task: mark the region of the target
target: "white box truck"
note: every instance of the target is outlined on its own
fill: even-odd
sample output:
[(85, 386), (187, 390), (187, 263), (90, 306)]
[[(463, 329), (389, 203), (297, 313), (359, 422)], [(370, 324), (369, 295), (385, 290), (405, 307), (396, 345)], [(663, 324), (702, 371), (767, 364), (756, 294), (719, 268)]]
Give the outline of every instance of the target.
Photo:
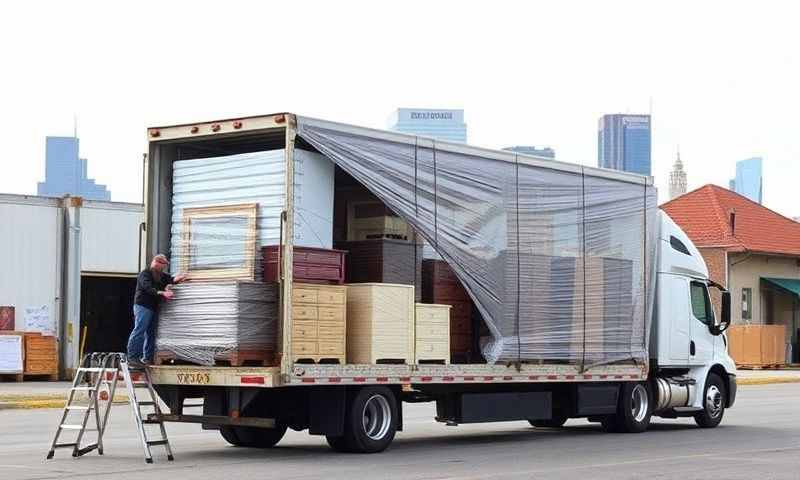
[[(282, 203), (265, 222), (272, 222), (283, 249), (280, 277), (279, 362), (276, 366), (162, 365), (150, 367), (152, 381), (171, 412), (161, 416), (166, 421), (199, 423), (208, 429), (217, 429), (228, 442), (239, 446), (270, 447), (278, 443), (288, 428), (325, 436), (332, 449), (355, 452), (382, 452), (403, 427), (403, 403), (436, 402), (436, 421), (448, 424), (526, 420), (536, 427), (560, 427), (568, 418), (587, 418), (610, 431), (643, 432), (654, 415), (665, 418), (693, 417), (701, 427), (716, 427), (736, 397), (736, 369), (728, 353), (724, 332), (730, 321), (730, 294), (710, 280), (705, 262), (686, 234), (657, 208), (652, 178), (354, 126), (283, 113), (253, 117), (149, 128), (146, 174), (146, 257), (171, 250), (173, 164), (183, 160), (282, 149), (285, 161)], [(486, 328), (481, 362), (453, 364), (296, 364), (291, 361), (292, 304), (292, 255), (296, 229), (294, 156), (297, 148), (321, 154), (363, 185), (408, 223), (451, 266), (480, 313)], [(184, 413), (184, 400), (202, 398), (202, 413)], [(720, 289), (722, 312), (714, 312), (709, 289)]]

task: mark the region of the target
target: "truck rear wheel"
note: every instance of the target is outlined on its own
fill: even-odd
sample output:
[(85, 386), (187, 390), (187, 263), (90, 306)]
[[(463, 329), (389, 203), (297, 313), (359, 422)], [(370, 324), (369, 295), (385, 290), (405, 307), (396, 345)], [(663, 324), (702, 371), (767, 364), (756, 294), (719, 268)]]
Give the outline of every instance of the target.
[(725, 385), (721, 378), (715, 373), (710, 373), (707, 379), (704, 391), (703, 402), (703, 411), (695, 414), (694, 418), (697, 425), (703, 428), (713, 428), (720, 424), (724, 414), (726, 393)]
[(617, 414), (605, 417), (601, 422), (604, 429), (609, 432), (630, 433), (640, 433), (646, 430), (651, 420), (652, 410), (651, 394), (646, 383), (636, 382), (626, 382), (621, 385), (617, 409)]
[(235, 426), (224, 426), (220, 427), (220, 433), (225, 440), (232, 445), (240, 447), (259, 448), (270, 448), (276, 445), (284, 436), (287, 429), (286, 425), (279, 425), (274, 428), (239, 427)]
[(395, 397), (391, 390), (385, 387), (365, 387), (358, 391), (349, 402), (345, 418), (344, 433), (343, 437), (327, 437), (328, 444), (335, 450), (358, 453), (377, 453), (383, 451), (391, 444), (396, 432), (398, 420), (398, 411)]

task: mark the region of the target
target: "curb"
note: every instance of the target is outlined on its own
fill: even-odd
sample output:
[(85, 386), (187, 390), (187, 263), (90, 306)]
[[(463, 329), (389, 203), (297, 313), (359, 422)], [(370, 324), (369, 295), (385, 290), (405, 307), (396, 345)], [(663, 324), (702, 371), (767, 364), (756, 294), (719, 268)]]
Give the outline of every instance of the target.
[[(38, 395), (34, 396), (28, 395), (0, 395), (0, 410), (21, 409), (35, 409), (56, 408), (60, 409), (64, 408), (66, 401), (65, 395), (60, 394), (55, 395)], [(127, 404), (129, 400), (127, 396), (116, 395), (113, 402), (114, 405)]]
[(737, 377), (737, 385), (758, 385), (779, 384), (800, 383), (800, 377), (779, 377), (745, 378)]

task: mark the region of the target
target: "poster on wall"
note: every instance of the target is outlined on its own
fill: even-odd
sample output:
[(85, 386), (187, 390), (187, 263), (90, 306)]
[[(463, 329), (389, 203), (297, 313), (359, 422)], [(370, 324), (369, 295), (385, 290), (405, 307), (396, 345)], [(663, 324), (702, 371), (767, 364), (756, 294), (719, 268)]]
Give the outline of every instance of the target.
[(15, 307), (11, 306), (0, 306), (0, 330), (15, 330)]
[(22, 335), (0, 335), (0, 373), (23, 373)]
[(36, 307), (25, 307), (24, 314), (25, 331), (30, 332), (39, 332), (45, 335), (55, 335), (55, 325), (50, 315), (49, 309), (47, 305), (44, 305)]

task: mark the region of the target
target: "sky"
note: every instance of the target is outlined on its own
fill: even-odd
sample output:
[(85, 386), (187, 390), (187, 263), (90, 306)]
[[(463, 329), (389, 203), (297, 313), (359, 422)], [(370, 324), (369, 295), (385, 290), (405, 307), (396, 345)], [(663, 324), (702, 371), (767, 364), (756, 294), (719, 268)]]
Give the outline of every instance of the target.
[(525, 144), (554, 147), (559, 160), (589, 165), (597, 164), (597, 120), (603, 113), (652, 113), (653, 171), (661, 202), (666, 200), (668, 175), (678, 148), (687, 171), (689, 190), (710, 183), (727, 186), (738, 160), (756, 156), (764, 157), (764, 205), (784, 215), (800, 216), (800, 140), (800, 31), (797, 27), (800, 9), (794, 2), (574, 1), (542, 2), (395, 1), (189, 2), (130, 2), (5, 2), (0, 13), (0, 110), (0, 192), (32, 194), (44, 178), (45, 136), (72, 135), (76, 117), (82, 157), (89, 160), (89, 176), (111, 188), (113, 201), (140, 201), (142, 160), (148, 127), (285, 111), (383, 129), (396, 107), (464, 108), (470, 144), (493, 148)]

